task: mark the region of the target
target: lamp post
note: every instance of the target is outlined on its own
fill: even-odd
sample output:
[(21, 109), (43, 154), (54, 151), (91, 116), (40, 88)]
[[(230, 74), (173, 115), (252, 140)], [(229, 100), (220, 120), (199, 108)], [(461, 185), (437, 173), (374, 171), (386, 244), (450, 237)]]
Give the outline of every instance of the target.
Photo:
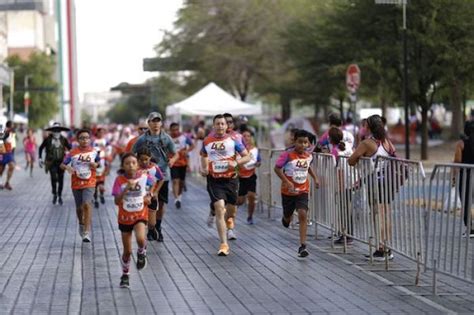
[(24, 86), (25, 90), (24, 97), (24, 110), (26, 118), (29, 119), (29, 107), (31, 104), (31, 100), (28, 89), (29, 85), (28, 86), (29, 80), (32, 76), (33, 75), (25, 75), (24, 80)]
[(402, 26), (403, 44), (403, 97), (404, 101), (405, 121), (405, 158), (408, 159), (410, 158), (410, 141), (409, 116), (408, 93), (408, 69), (407, 46), (407, 35), (406, 16), (406, 12), (407, 0), (375, 0), (375, 4), (393, 4), (402, 5), (403, 22)]

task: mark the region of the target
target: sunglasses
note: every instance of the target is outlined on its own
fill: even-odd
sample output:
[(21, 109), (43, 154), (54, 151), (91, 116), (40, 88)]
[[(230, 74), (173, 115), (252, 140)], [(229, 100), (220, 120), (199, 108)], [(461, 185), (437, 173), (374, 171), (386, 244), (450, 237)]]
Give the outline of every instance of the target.
[(78, 140), (88, 140), (91, 138), (89, 137), (78, 137)]

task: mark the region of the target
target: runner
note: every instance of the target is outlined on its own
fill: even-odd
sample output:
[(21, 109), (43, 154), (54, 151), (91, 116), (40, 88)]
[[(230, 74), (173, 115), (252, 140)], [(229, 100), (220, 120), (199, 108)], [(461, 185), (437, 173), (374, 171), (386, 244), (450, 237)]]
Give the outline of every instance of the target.
[(151, 112), (147, 119), (149, 130), (138, 138), (132, 149), (135, 154), (144, 147), (150, 150), (153, 159), (157, 164), (163, 173), (164, 177), (164, 182), (159, 192), (158, 201), (159, 204), (156, 216), (156, 229), (158, 233), (158, 241), (163, 243), (163, 235), (161, 226), (164, 216), (169, 193), (168, 188), (170, 176), (170, 169), (178, 158), (172, 138), (162, 129), (162, 117), (160, 113), (156, 112)]
[(125, 150), (125, 152), (132, 152), (133, 145), (134, 145), (138, 138), (146, 132), (148, 131), (148, 127), (146, 123), (142, 121), (141, 123), (140, 121), (137, 127), (138, 136), (135, 137), (130, 140), (127, 144)]
[(194, 145), (191, 139), (180, 133), (178, 123), (172, 123), (170, 126), (170, 135), (175, 145), (176, 150), (179, 156), (178, 160), (176, 161), (171, 169), (172, 188), (175, 201), (175, 207), (180, 210), (181, 206), (181, 196), (184, 188), (188, 162), (188, 153), (194, 149)]
[(138, 245), (136, 266), (139, 271), (145, 268), (147, 264), (145, 231), (148, 217), (148, 206), (151, 201), (151, 197), (154, 192), (155, 187), (152, 187), (156, 181), (147, 173), (138, 171), (138, 163), (137, 159), (133, 153), (126, 153), (122, 156), (121, 165), (123, 171), (115, 180), (112, 193), (115, 203), (119, 207), (118, 220), (119, 229), (122, 235), (123, 253), (121, 258), (122, 272), (120, 283), (120, 287), (125, 288), (129, 288), (129, 274), (132, 251), (132, 232), (135, 232), (136, 241)]
[(78, 218), (79, 228), (79, 233), (84, 242), (91, 242), (90, 234), (91, 230), (92, 202), (94, 191), (96, 184), (96, 170), (99, 165), (100, 158), (98, 152), (90, 146), (91, 136), (90, 131), (86, 129), (80, 129), (76, 135), (79, 142), (79, 146), (71, 150), (66, 156), (61, 166), (62, 169), (66, 170), (71, 174), (72, 190), (76, 205), (76, 213)]
[(15, 168), (14, 152), (15, 148), (15, 135), (12, 122), (8, 120), (3, 131), (3, 135), (2, 139), (4, 147), (4, 153), (0, 154), (0, 178), (1, 178), (6, 167), (7, 169), (7, 175), (6, 180), (4, 185), (0, 184), (0, 189), (12, 190), (12, 185), (11, 187), (10, 181), (13, 175)]
[(158, 234), (156, 228), (156, 213), (158, 206), (158, 196), (157, 194), (160, 190), (164, 182), (163, 179), (164, 179), (163, 174), (161, 170), (155, 163), (151, 162), (152, 157), (151, 153), (148, 149), (144, 147), (139, 151), (137, 155), (139, 166), (140, 171), (147, 173), (157, 182), (156, 187), (153, 194), (151, 194), (151, 202), (148, 206), (149, 211), (148, 216), (148, 228), (147, 239), (151, 241), (152, 240), (158, 240)]
[(36, 150), (37, 146), (36, 143), (36, 139), (34, 135), (33, 129), (29, 128), (27, 131), (27, 135), (26, 136), (23, 140), (24, 151), (25, 153), (25, 158), (27, 163), (25, 169), (26, 170), (30, 169), (30, 178), (31, 176), (32, 178), (33, 174), (34, 163), (36, 159)]
[(100, 203), (105, 205), (105, 200), (104, 196), (105, 190), (105, 183), (106, 177), (109, 173), (110, 167), (109, 159), (110, 159), (112, 149), (108, 142), (105, 138), (105, 128), (98, 128), (96, 132), (96, 137), (93, 142), (93, 147), (98, 151), (100, 159), (99, 164), (96, 170), (96, 184), (94, 194), (94, 204), (95, 208), (99, 208), (99, 200), (98, 198), (100, 193)]
[[(45, 131), (49, 131), (50, 133), (43, 141), (39, 148), (39, 166), (41, 167), (45, 166), (45, 171), (50, 173), (53, 198), (53, 205), (57, 202), (61, 205), (63, 204), (62, 195), (64, 180), (64, 170), (60, 167), (62, 162), (63, 161), (67, 151), (71, 150), (71, 146), (66, 138), (61, 135), (61, 131), (69, 131), (69, 129), (61, 126), (59, 123), (54, 123), (52, 127), (45, 129)], [(42, 154), (43, 150), (46, 150), (46, 157), (44, 163), (42, 159)]]
[(315, 180), (316, 187), (320, 186), (316, 175), (310, 166), (312, 161), (312, 155), (305, 150), (310, 146), (311, 134), (304, 130), (296, 130), (294, 138), (294, 149), (285, 150), (279, 157), (275, 165), (274, 170), (278, 177), (282, 180), (281, 189), (283, 212), (282, 223), (284, 227), (288, 228), (292, 219), (294, 211), (298, 211), (299, 225), (300, 246), (298, 252), (298, 257), (305, 257), (309, 254), (306, 247), (307, 217), (309, 193), (310, 184), (308, 174)]
[[(226, 119), (223, 115), (216, 115), (213, 119), (214, 132), (205, 138), (201, 152), (201, 174), (207, 177), (207, 189), (217, 217), (216, 224), (220, 241), (221, 243), (218, 252), (218, 256), (227, 256), (230, 251), (227, 241), (227, 237), (225, 228), (227, 224), (228, 232), (228, 236), (232, 236), (236, 208), (238, 183), (236, 167), (249, 162), (251, 157), (241, 142), (234, 140), (230, 135), (226, 133), (228, 127)], [(236, 154), (240, 154), (242, 158), (237, 161)], [(227, 220), (224, 219), (227, 215)]]
[(255, 146), (255, 142), (253, 134), (250, 130), (242, 130), (242, 136), (247, 150), (251, 155), (251, 160), (247, 163), (243, 165), (239, 168), (239, 186), (237, 204), (239, 206), (243, 204), (247, 198), (248, 217), (247, 215), (247, 224), (254, 224), (253, 215), (255, 209), (256, 191), (256, 186), (257, 176), (255, 172), (257, 167), (259, 167), (261, 159), (260, 157), (258, 148)]

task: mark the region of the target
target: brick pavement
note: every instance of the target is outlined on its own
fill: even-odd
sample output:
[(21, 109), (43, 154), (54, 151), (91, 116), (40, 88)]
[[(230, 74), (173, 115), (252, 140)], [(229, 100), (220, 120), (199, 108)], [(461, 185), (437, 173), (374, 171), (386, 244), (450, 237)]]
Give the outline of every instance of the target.
[[(309, 241), (310, 256), (304, 260), (297, 258), (297, 231), (284, 229), (275, 221), (265, 219), (265, 214), (260, 214), (254, 226), (243, 225), (245, 214), (241, 211), (237, 224), (238, 240), (231, 243), (231, 256), (219, 258), (216, 254), (218, 245), (217, 232), (206, 226), (208, 198), (204, 188), (198, 181), (191, 179), (188, 183), (188, 190), (183, 199), (183, 208), (177, 211), (171, 203), (163, 226), (165, 243), (151, 242), (148, 247), (149, 265), (140, 273), (132, 266), (130, 289), (119, 289), (121, 240), (116, 221), (116, 212), (111, 196), (107, 196), (106, 205), (94, 210), (92, 244), (83, 244), (78, 235), (74, 206), (67, 175), (63, 206), (52, 206), (51, 201), (49, 177), (37, 169), (32, 180), (24, 171), (17, 171), (14, 177), (12, 193), (0, 190), (0, 314), (13, 313), (57, 314), (72, 313), (90, 314), (107, 313), (207, 314), (212, 313), (256, 314), (361, 313), (422, 313), (473, 312), (474, 308), (471, 296), (453, 295), (430, 297), (415, 296), (410, 292), (425, 289), (399, 285), (412, 279), (412, 271), (402, 272), (369, 271), (372, 267), (361, 263), (362, 246), (354, 246), (348, 254), (340, 254), (340, 250), (331, 250), (327, 240)], [(446, 278), (441, 289), (472, 292), (472, 287)], [(398, 266), (413, 269), (409, 262), (397, 257)], [(112, 179), (108, 183), (109, 193)]]

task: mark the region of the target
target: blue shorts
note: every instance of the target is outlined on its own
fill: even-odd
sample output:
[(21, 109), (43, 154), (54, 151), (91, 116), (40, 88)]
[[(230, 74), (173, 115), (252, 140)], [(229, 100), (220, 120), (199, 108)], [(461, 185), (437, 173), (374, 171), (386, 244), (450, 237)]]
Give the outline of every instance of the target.
[(12, 152), (8, 153), (0, 154), (0, 165), (4, 166), (10, 163), (10, 162), (14, 162), (14, 157)]

